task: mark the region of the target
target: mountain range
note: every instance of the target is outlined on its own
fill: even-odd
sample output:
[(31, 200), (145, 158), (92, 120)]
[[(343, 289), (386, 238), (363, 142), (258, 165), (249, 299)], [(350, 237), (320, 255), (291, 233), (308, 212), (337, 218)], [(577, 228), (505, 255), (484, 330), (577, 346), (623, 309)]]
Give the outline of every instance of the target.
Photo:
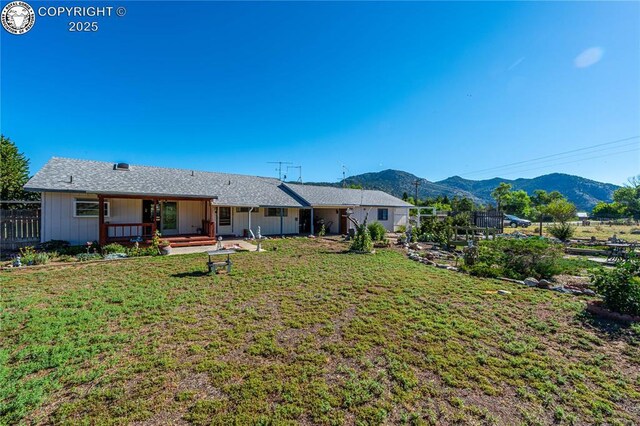
[(324, 185), (339, 186), (360, 185), (366, 189), (376, 189), (384, 191), (398, 197), (402, 197), (405, 192), (410, 196), (415, 196), (415, 182), (419, 181), (418, 192), (419, 198), (432, 197), (440, 195), (467, 197), (477, 203), (484, 204), (495, 203), (490, 193), (502, 182), (510, 183), (514, 190), (523, 190), (532, 195), (534, 190), (541, 189), (548, 192), (556, 190), (563, 194), (581, 210), (589, 211), (600, 201), (611, 202), (614, 191), (620, 186), (607, 183), (603, 183), (577, 176), (559, 173), (554, 173), (532, 178), (521, 178), (513, 180), (497, 178), (482, 180), (475, 180), (465, 179), (459, 176), (455, 176), (439, 181), (433, 182), (410, 173), (402, 171), (389, 169), (384, 171), (367, 173), (348, 177), (343, 182), (335, 183), (315, 183)]

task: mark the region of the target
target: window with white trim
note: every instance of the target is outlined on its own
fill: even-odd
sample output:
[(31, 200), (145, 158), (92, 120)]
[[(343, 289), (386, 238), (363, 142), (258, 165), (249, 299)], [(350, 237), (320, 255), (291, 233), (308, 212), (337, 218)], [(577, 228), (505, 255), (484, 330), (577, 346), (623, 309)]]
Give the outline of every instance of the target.
[(388, 219), (388, 209), (384, 208), (378, 208), (377, 211), (377, 220), (382, 221), (387, 221)]
[[(92, 199), (85, 200), (81, 199), (74, 199), (74, 217), (82, 217), (91, 218), (99, 216), (99, 201)], [(110, 214), (110, 201), (104, 201), (104, 216), (109, 218)]]
[[(239, 213), (248, 213), (250, 209), (250, 207), (236, 207), (236, 212)], [(255, 206), (251, 212), (252, 213), (257, 213), (259, 212), (259, 208)]]

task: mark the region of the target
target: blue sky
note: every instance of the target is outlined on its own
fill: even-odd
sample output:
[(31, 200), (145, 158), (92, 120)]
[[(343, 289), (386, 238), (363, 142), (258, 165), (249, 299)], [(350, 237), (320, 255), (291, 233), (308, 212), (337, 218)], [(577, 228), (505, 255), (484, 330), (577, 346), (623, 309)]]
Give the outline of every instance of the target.
[[(1, 30), (1, 125), (3, 134), (12, 138), (31, 159), (33, 172), (55, 156), (277, 176), (271, 161), (289, 161), (301, 166), (304, 181), (337, 181), (345, 164), (350, 175), (395, 167), (435, 181), (455, 174), (475, 179), (494, 177), (531, 177), (552, 172), (564, 172), (618, 184), (640, 172), (640, 138), (508, 168), (500, 166), (640, 135), (640, 3), (606, 2), (486, 2), (324, 3), (120, 2), (99, 4), (127, 8), (125, 17), (93, 18), (38, 17), (31, 32), (16, 37)], [(67, 30), (69, 20), (98, 21), (97, 33), (72, 33)], [(83, 3), (29, 2), (33, 7)]]

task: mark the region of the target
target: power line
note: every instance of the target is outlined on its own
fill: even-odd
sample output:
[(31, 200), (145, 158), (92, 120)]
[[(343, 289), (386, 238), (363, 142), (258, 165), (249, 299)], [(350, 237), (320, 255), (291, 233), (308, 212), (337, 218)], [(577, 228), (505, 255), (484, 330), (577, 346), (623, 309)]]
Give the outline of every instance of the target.
[[(634, 146), (640, 149), (640, 145), (636, 142), (632, 142), (613, 147), (609, 147), (593, 150), (572, 155), (563, 154), (551, 159), (526, 162), (516, 165), (501, 167), (503, 168), (493, 170), (494, 173), (500, 173), (501, 175), (513, 173), (513, 169), (520, 170), (521, 167), (526, 167), (529, 163), (533, 164), (543, 162), (570, 159), (577, 161), (582, 161), (584, 155), (591, 155), (600, 152), (605, 152), (601, 155), (606, 156), (608, 151), (612, 151), (631, 146)], [(501, 170), (497, 172), (494, 170)]]
[(554, 164), (550, 164), (538, 167), (521, 170), (517, 170), (505, 173), (502, 175), (510, 175), (517, 174), (529, 171), (537, 170), (552, 167), (580, 162), (589, 160), (596, 159), (613, 156), (626, 153), (639, 151), (640, 147), (637, 148), (605, 154), (600, 155), (592, 157), (578, 159), (570, 161), (559, 163)]
[(640, 136), (637, 135), (630, 137), (616, 140), (593, 145), (562, 152), (560, 153), (551, 154), (536, 158), (502, 165), (478, 170), (465, 173), (460, 176), (467, 176), (485, 172), (497, 170), (514, 166), (538, 161), (573, 153), (582, 151), (589, 150), (603, 146), (611, 145), (629, 141), (635, 139), (639, 138)]

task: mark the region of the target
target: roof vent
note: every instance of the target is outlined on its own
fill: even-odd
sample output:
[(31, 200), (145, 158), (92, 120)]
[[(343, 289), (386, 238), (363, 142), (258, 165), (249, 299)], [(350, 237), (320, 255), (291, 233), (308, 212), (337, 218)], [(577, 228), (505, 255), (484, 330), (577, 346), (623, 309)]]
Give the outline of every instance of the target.
[(114, 165), (114, 170), (129, 170), (130, 168), (129, 164), (121, 162)]

